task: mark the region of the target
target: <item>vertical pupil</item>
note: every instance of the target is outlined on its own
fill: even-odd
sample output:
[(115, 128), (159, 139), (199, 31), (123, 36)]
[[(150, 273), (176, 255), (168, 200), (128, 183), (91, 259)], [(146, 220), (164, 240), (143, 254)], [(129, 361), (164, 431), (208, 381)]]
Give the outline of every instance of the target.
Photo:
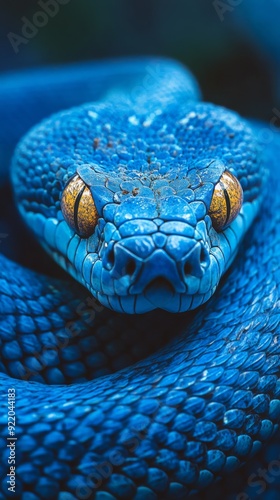
[(231, 214), (231, 207), (230, 198), (228, 192), (226, 188), (223, 184), (222, 182), (220, 183), (223, 190), (223, 193), (225, 198), (227, 214), (226, 216), (225, 225), (227, 224)]
[(80, 191), (75, 201), (74, 210), (74, 223), (76, 232), (78, 233), (80, 232), (79, 228), (78, 219), (78, 213), (80, 201), (84, 192), (86, 186), (84, 185), (82, 189)]

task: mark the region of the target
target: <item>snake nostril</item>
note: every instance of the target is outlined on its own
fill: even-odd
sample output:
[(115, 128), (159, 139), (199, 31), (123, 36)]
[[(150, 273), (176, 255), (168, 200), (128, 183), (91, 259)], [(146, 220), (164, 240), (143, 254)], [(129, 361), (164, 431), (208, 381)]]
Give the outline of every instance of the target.
[(133, 259), (129, 259), (127, 262), (125, 269), (126, 274), (131, 276), (135, 272), (136, 266), (136, 264), (134, 260)]
[(200, 263), (202, 267), (203, 267), (207, 266), (208, 262), (208, 254), (206, 249), (202, 244), (200, 251)]
[(107, 255), (107, 259), (108, 263), (110, 266), (111, 267), (113, 267), (115, 262), (115, 254), (113, 249), (114, 248), (110, 249)]
[(188, 255), (183, 267), (184, 276), (194, 276), (200, 279), (203, 273), (209, 265), (209, 256), (207, 250), (205, 246), (201, 244), (196, 246), (192, 252)]
[(186, 263), (184, 265), (184, 274), (187, 275), (191, 275), (192, 273), (192, 266), (190, 262), (186, 261)]

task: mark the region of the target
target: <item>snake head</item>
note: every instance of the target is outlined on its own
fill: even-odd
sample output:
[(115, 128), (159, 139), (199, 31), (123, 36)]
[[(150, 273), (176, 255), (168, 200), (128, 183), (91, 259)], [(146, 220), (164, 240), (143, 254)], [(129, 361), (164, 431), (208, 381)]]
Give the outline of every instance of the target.
[(103, 173), (98, 173), (98, 165), (84, 165), (79, 167), (64, 189), (61, 202), (62, 213), (69, 226), (82, 238), (87, 240), (87, 248), (89, 253), (82, 268), (86, 269), (89, 255), (94, 254), (94, 260), (89, 259), (89, 272), (85, 282), (90, 283), (90, 289), (103, 303), (105, 294), (108, 305), (118, 310), (144, 312), (154, 308), (161, 308), (177, 312), (195, 307), (213, 294), (219, 280), (222, 266), (211, 252), (211, 230), (214, 225), (217, 231), (224, 230), (238, 215), (242, 206), (243, 194), (241, 186), (235, 176), (228, 171), (222, 162), (208, 159), (189, 165), (187, 175), (170, 175), (168, 171), (164, 174), (153, 170), (152, 174), (139, 177), (130, 173), (131, 179), (120, 182), (119, 177), (111, 173), (109, 180)]
[[(129, 313), (142, 313), (157, 308), (178, 312), (193, 309), (207, 301), (215, 291), (222, 276), (233, 261), (243, 237), (258, 211), (261, 197), (262, 174), (258, 143), (246, 122), (233, 113), (209, 104), (193, 104), (155, 112), (147, 116), (132, 116), (126, 109), (116, 118), (115, 107), (106, 106), (88, 105), (51, 119), (43, 129), (52, 142), (51, 153), (44, 144), (36, 150), (41, 154), (40, 165), (50, 162), (44, 189), (52, 200), (45, 222), (40, 223), (40, 235), (44, 245), (57, 261), (79, 281), (104, 305), (117, 311)], [(48, 181), (55, 172), (56, 184)], [(38, 227), (29, 216), (30, 226)], [(51, 164), (48, 156), (55, 159)], [(39, 133), (42, 138), (42, 126)]]

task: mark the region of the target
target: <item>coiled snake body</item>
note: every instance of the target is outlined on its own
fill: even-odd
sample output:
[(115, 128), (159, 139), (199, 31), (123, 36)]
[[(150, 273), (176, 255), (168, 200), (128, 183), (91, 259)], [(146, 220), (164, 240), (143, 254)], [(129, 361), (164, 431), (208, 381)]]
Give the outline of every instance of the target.
[[(116, 498), (136, 499), (183, 498), (250, 460), (277, 428), (280, 416), (279, 385), (279, 209), (279, 138), (273, 135), (269, 144), (261, 144), (259, 129), (224, 108), (198, 102), (199, 93), (195, 81), (179, 64), (162, 60), (137, 60), (86, 65), (2, 78), (0, 101), (3, 127), (0, 140), (3, 167), (18, 138), (32, 125), (54, 111), (87, 102), (91, 102), (50, 117), (30, 131), (17, 147), (12, 161), (12, 178), (16, 202), (28, 226), (58, 263), (86, 287), (66, 278), (47, 277), (0, 255), (0, 316), (2, 409), (1, 416), (2, 475), (1, 498), (18, 497), (27, 500), (42, 498), (112, 500)], [(7, 425), (8, 397), (15, 393), (16, 423), (16, 493), (8, 490), (9, 429)], [(224, 277), (238, 250), (237, 258)]]

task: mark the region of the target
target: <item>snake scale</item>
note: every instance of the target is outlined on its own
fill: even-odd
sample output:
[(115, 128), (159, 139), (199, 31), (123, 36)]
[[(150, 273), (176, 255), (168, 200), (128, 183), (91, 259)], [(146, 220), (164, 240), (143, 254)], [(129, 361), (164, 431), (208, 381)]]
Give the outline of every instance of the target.
[[(259, 125), (252, 125), (232, 111), (200, 101), (198, 86), (192, 76), (179, 63), (158, 59), (138, 59), (72, 66), (3, 76), (0, 82), (1, 123), (0, 144), (2, 179), (7, 179), (9, 159), (18, 139), (25, 134), (14, 152), (11, 168), (14, 196), (30, 234), (35, 234), (47, 251), (72, 277), (61, 271), (61, 278), (29, 269), (33, 256), (25, 263), (10, 261), (3, 249), (0, 259), (1, 425), (1, 498), (72, 500), (94, 498), (101, 500), (128, 499), (178, 499), (202, 493), (219, 478), (233, 474), (244, 463), (254, 463), (254, 457), (277, 430), (280, 417), (279, 382), (279, 257), (280, 253), (279, 138), (273, 133), (269, 144), (262, 143)], [(15, 399), (16, 421), (15, 440), (9, 439), (7, 419), (8, 396)], [(13, 477), (7, 476), (12, 447), (16, 450), (16, 491), (9, 490)], [(43, 259), (43, 251), (36, 247), (36, 261)], [(239, 500), (250, 498), (243, 492)]]

